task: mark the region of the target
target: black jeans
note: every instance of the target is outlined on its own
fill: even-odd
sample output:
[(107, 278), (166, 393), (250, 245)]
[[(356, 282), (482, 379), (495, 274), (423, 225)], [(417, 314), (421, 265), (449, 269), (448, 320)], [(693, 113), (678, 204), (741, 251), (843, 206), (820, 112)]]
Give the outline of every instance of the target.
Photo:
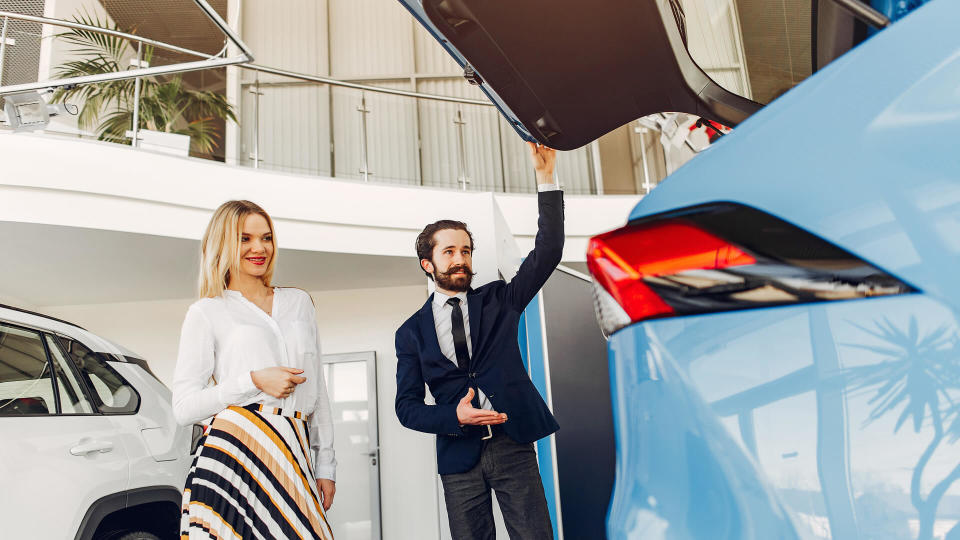
[(464, 473), (441, 475), (451, 533), (453, 540), (492, 540), (496, 538), (492, 507), (491, 489), (495, 491), (511, 540), (553, 540), (553, 532), (533, 444), (518, 444), (501, 432), (485, 442), (479, 463), (472, 469)]

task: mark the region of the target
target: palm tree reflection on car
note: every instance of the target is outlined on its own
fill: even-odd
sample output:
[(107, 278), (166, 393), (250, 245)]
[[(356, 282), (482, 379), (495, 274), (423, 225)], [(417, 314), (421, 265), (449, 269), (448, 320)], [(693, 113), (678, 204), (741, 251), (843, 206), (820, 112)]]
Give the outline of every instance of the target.
[[(851, 390), (864, 389), (875, 392), (868, 402), (873, 407), (864, 423), (865, 426), (902, 407), (894, 428), (895, 434), (910, 419), (915, 433), (920, 433), (927, 419), (933, 427), (933, 437), (913, 468), (910, 489), (910, 501), (918, 512), (919, 522), (918, 540), (931, 540), (934, 536), (934, 526), (938, 506), (951, 485), (960, 478), (960, 462), (930, 489), (925, 498), (921, 492), (923, 475), (927, 466), (935, 452), (946, 439), (951, 443), (960, 439), (960, 402), (956, 401), (960, 393), (960, 337), (948, 326), (941, 326), (931, 332), (921, 334), (915, 317), (911, 317), (908, 327), (902, 330), (885, 318), (870, 328), (855, 324), (859, 329), (881, 340), (883, 345), (851, 344), (846, 345), (881, 355), (885, 360), (874, 364), (846, 369), (848, 385)], [(951, 538), (960, 533), (960, 522), (945, 537)]]

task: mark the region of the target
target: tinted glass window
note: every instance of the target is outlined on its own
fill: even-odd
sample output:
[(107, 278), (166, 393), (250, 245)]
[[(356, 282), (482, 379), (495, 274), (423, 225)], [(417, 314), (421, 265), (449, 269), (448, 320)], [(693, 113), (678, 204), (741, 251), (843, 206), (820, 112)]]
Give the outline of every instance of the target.
[(51, 376), (44, 347), (39, 334), (29, 331), (0, 325), (0, 415), (7, 416), (30, 414), (54, 414), (56, 410), (56, 403)]
[(139, 405), (139, 397), (133, 387), (126, 382), (114, 368), (109, 365), (103, 355), (92, 351), (80, 342), (60, 337), (61, 341), (70, 358), (76, 366), (92, 391), (92, 398), (101, 412), (106, 413), (126, 413), (135, 412)]
[(57, 387), (60, 399), (61, 414), (89, 414), (93, 412), (93, 407), (75, 373), (53, 339), (47, 335), (47, 340), (52, 359), (53, 370), (56, 375)]

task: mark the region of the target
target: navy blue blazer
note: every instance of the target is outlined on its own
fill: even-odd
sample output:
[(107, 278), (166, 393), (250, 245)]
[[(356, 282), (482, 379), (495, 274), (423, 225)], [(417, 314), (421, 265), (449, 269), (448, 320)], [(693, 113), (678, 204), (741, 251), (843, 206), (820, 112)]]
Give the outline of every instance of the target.
[[(538, 194), (539, 226), (534, 247), (510, 283), (498, 280), (468, 291), (467, 296), (472, 354), (469, 371), (461, 369), (441, 352), (435, 328), (432, 306), (433, 296), (397, 330), (395, 340), (398, 361), (395, 409), (401, 424), (408, 428), (437, 435), (438, 473), (445, 474), (466, 472), (475, 466), (479, 459), (486, 428), (478, 426), (460, 426), (456, 414), (457, 403), (467, 394), (469, 386), (483, 391), (496, 411), (507, 414), (508, 420), (502, 425), (506, 434), (517, 443), (530, 443), (557, 431), (559, 426), (527, 374), (518, 345), (518, 326), (520, 315), (547, 280), (561, 259), (564, 240), (562, 191), (547, 191)], [(426, 405), (424, 383), (428, 385), (437, 405)]]

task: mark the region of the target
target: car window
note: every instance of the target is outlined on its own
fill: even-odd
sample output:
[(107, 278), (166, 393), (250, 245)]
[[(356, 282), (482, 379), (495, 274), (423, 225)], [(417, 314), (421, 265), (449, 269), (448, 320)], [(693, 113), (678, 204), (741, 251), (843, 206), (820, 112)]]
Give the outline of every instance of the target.
[(108, 364), (103, 355), (92, 351), (82, 343), (61, 336), (61, 342), (68, 355), (87, 384), (92, 390), (92, 397), (98, 409), (103, 413), (123, 414), (135, 412), (139, 405), (139, 396), (132, 386), (112, 367)]
[(50, 336), (46, 336), (48, 347), (51, 354), (53, 370), (56, 375), (57, 388), (60, 400), (61, 414), (89, 414), (94, 412), (93, 407), (75, 373), (70, 367), (66, 358), (60, 350), (55, 342)]
[(56, 399), (46, 354), (40, 335), (31, 331), (0, 325), (0, 416), (12, 416), (56, 413)]

